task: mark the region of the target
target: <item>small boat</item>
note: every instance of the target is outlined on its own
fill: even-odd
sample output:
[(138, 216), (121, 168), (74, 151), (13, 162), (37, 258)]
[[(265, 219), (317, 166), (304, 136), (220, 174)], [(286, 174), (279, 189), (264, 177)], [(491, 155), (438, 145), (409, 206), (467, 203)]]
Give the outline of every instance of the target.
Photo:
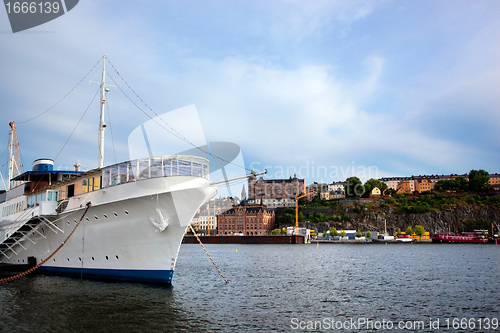
[(432, 236), (432, 242), (441, 243), (487, 243), (488, 240), (482, 231), (476, 230), (477, 231), (457, 234), (453, 233), (439, 233)]

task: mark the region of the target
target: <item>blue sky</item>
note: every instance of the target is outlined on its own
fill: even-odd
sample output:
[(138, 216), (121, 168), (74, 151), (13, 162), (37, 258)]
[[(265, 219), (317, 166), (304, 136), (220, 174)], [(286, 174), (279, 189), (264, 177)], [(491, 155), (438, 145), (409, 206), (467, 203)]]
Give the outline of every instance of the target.
[[(30, 169), (32, 161), (41, 157), (55, 158), (99, 87), (87, 81), (100, 81), (100, 66), (55, 108), (33, 121), (20, 123), (42, 113), (66, 95), (105, 54), (138, 95), (158, 114), (195, 104), (207, 142), (231, 142), (239, 145), (247, 168), (270, 170), (269, 177), (287, 178), (295, 172), (308, 182), (342, 180), (354, 174), (365, 180), (372, 177), (451, 173), (462, 173), (481, 168), (493, 173), (500, 172), (500, 92), (500, 1), (145, 1), (84, 0), (68, 13), (50, 22), (23, 32), (12, 34), (5, 10), (0, 10), (0, 122), (3, 126), (2, 147), (6, 146), (10, 119), (17, 123), (22, 159), (26, 170)], [(135, 128), (149, 119), (123, 96), (119, 89), (112, 87), (107, 101), (111, 118), (106, 134), (105, 165), (128, 160), (128, 137)], [(94, 101), (70, 140), (55, 162), (55, 166), (72, 165), (78, 160), (89, 169), (97, 166), (98, 103)], [(166, 135), (165, 147), (177, 139)], [(120, 79), (108, 64), (109, 73), (115, 80)]]

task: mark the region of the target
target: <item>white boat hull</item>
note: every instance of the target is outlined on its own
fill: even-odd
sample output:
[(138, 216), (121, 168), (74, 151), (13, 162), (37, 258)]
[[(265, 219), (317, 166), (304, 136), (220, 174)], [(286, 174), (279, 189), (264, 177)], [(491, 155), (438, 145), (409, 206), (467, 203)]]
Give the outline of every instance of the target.
[[(63, 233), (46, 225), (38, 229), (42, 235), (35, 233), (29, 238), (33, 241), (23, 242), (23, 247), (17, 245), (10, 258), (3, 258), (2, 262), (13, 264), (27, 264), (27, 257), (35, 257), (38, 264), (50, 256), (64, 241), (75, 227), (85, 211), (85, 204), (89, 200), (92, 204), (82, 221), (65, 245), (47, 262), (39, 268), (41, 272), (72, 275), (84, 278), (94, 278), (156, 283), (171, 284), (177, 257), (183, 237), (192, 218), (201, 205), (216, 195), (216, 189), (209, 186), (209, 181), (201, 177), (178, 176), (143, 180), (104, 189), (71, 198), (65, 211), (60, 214), (43, 216), (53, 222)], [(169, 225), (162, 231), (154, 225), (160, 223), (163, 217)], [(129, 198), (124, 198), (124, 193), (130, 193)]]

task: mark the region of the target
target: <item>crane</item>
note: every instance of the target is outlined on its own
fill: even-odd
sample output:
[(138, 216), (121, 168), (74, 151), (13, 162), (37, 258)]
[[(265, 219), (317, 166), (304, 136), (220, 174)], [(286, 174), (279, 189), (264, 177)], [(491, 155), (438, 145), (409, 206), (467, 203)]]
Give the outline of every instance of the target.
[(298, 201), (299, 199), (307, 196), (313, 193), (314, 193), (314, 191), (301, 195), (297, 196), (295, 199), (295, 234), (298, 235)]

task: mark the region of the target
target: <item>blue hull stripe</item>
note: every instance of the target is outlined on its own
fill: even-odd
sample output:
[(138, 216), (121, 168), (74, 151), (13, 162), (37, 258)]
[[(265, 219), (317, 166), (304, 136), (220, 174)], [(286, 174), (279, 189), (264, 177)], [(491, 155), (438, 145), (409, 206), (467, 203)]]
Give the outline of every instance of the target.
[(140, 282), (151, 283), (166, 284), (171, 285), (174, 270), (143, 270), (111, 269), (92, 269), (86, 268), (84, 269), (78, 268), (56, 267), (50, 266), (41, 266), (39, 271), (47, 274), (64, 275), (94, 279), (117, 280), (121, 281)]

